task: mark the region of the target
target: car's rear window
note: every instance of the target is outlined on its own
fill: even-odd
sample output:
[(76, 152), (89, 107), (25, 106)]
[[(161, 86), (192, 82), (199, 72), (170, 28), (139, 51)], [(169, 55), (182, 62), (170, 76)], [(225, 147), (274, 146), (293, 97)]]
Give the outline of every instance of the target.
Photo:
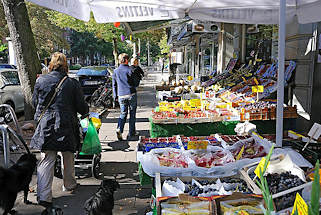
[(15, 69), (15, 67), (11, 65), (7, 64), (0, 64), (0, 68), (11, 69)]
[(90, 68), (86, 67), (88, 68), (81, 68), (77, 73), (78, 76), (84, 75), (87, 76), (105, 76), (107, 75), (107, 71), (106, 67), (88, 67)]
[(3, 81), (4, 84), (7, 85), (20, 85), (19, 76), (18, 78), (18, 73), (15, 71), (4, 71), (2, 72), (1, 73), (1, 77)]

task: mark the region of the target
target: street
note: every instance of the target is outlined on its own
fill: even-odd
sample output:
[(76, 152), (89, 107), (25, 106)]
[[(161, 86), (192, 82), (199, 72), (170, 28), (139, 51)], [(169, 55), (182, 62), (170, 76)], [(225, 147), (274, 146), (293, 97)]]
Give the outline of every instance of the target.
[[(136, 214), (143, 215), (148, 211), (151, 194), (151, 186), (140, 186), (138, 172), (138, 165), (136, 161), (136, 151), (137, 141), (118, 141), (115, 133), (119, 111), (116, 109), (105, 113), (102, 119), (102, 126), (100, 130), (99, 135), (103, 150), (101, 162), (102, 164), (102, 172), (105, 178), (115, 178), (120, 184), (120, 189), (114, 193), (115, 202), (114, 215), (121, 215)], [(85, 214), (83, 207), (85, 201), (97, 190), (100, 181), (93, 178), (88, 175), (89, 171), (78, 169), (76, 170), (77, 182), (80, 183), (80, 187), (72, 193), (62, 192), (62, 180), (54, 178), (53, 192), (54, 204), (62, 208), (65, 215), (71, 215), (75, 214), (80, 215)], [(155, 107), (155, 92), (152, 86), (159, 77), (159, 74), (148, 74), (142, 82), (138, 90), (138, 102), (136, 128), (141, 136), (149, 136), (149, 124), (148, 117), (150, 116), (152, 108)], [(40, 214), (44, 208), (35, 204), (31, 205), (24, 205), (22, 193), (20, 193), (16, 202), (15, 207), (19, 214), (34, 215)], [(36, 203), (36, 176), (34, 175), (31, 185), (35, 192), (29, 194), (29, 199), (34, 203)], [(128, 131), (128, 123), (126, 123), (123, 137), (126, 138)]]

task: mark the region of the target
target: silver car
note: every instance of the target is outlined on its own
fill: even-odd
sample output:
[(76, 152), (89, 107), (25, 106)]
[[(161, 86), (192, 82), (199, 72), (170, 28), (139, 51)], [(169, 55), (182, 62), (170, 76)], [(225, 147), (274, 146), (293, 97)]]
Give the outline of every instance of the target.
[(2, 68), (4, 69), (0, 69), (0, 104), (8, 104), (12, 106), (14, 108), (15, 112), (20, 112), (24, 111), (24, 96), (21, 87), (17, 70), (15, 69), (8, 69)]

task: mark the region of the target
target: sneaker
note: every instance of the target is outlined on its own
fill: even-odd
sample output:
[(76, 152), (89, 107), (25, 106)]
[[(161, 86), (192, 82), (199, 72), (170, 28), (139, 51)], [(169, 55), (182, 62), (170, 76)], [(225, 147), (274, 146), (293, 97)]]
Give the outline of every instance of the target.
[(139, 136), (139, 132), (137, 131), (135, 131), (133, 136)]
[(122, 134), (119, 129), (116, 129), (116, 134), (119, 141), (123, 140), (122, 135)]
[(52, 207), (53, 206), (52, 202), (43, 201), (39, 201), (38, 204), (46, 208)]
[(132, 136), (127, 136), (127, 140), (130, 141), (138, 141), (139, 139), (140, 138), (136, 135), (130, 135)]

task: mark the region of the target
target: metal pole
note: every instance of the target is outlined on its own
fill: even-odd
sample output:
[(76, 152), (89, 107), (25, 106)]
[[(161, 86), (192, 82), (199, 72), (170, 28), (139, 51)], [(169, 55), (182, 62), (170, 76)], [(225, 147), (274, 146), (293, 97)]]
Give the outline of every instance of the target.
[(245, 63), (246, 51), (246, 24), (242, 24), (242, 41), (241, 46), (242, 46), (241, 50), (242, 48), (241, 53), (241, 62), (244, 63)]
[(0, 129), (2, 134), (3, 140), (4, 157), (4, 159), (5, 167), (8, 168), (9, 166), (10, 157), (9, 142), (9, 138), (7, 130), (8, 126), (9, 125), (0, 125)]
[(150, 66), (150, 44), (148, 39), (147, 44), (147, 65)]
[(17, 117), (14, 110), (10, 105), (6, 104), (2, 104), (1, 103), (0, 108), (4, 107), (2, 108), (8, 109), (10, 113), (13, 120), (14, 124), (16, 127), (18, 135), (23, 136), (22, 133), (22, 131), (20, 125), (19, 125)]
[(133, 46), (133, 57), (137, 57), (136, 48), (136, 43), (134, 41)]
[(276, 146), (278, 147), (282, 147), (283, 131), (283, 114), (284, 92), (284, 71), (285, 49), (285, 41), (286, 19), (286, 0), (280, 0), (279, 21), (279, 31), (278, 52), (278, 74), (277, 95), (277, 109), (276, 130)]

